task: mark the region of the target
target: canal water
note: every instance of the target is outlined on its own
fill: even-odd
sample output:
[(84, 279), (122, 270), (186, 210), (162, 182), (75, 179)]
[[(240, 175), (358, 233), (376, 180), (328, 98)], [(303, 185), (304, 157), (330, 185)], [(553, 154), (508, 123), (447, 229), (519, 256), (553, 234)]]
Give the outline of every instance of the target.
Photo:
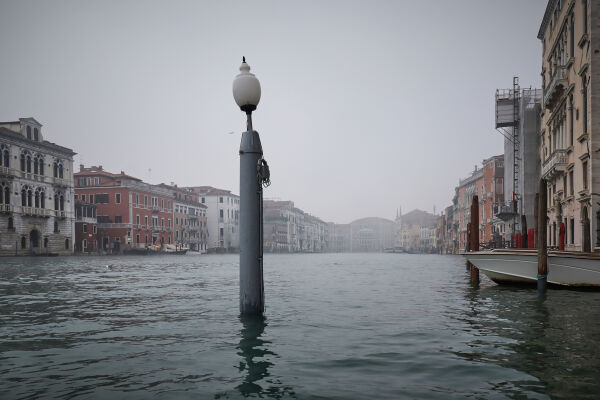
[(266, 319), (240, 320), (238, 313), (238, 256), (211, 256), (20, 258), (0, 258), (0, 399), (149, 399), (233, 399), (242, 397), (316, 399), (503, 399), (597, 399), (600, 392), (600, 293), (549, 289), (546, 298), (539, 298), (533, 289), (500, 287), (482, 277), (479, 287), (471, 287), (463, 259), (457, 256), (386, 254), (307, 254), (265, 256)]

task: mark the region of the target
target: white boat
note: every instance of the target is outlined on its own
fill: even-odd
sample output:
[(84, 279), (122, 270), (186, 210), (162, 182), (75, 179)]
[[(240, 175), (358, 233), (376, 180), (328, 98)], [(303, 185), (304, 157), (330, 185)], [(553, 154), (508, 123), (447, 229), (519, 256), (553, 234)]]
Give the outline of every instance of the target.
[[(494, 250), (465, 253), (465, 257), (482, 272), (491, 279), (498, 283), (536, 284), (538, 260), (536, 249), (496, 249)], [(592, 253), (550, 251), (548, 255), (548, 272), (547, 283), (556, 285), (575, 287), (600, 287), (600, 254)]]

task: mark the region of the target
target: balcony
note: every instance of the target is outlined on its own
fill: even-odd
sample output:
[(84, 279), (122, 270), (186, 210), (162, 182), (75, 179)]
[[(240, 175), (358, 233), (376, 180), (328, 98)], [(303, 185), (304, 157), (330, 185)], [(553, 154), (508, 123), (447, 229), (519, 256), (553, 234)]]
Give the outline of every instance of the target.
[(560, 173), (565, 172), (568, 165), (568, 159), (567, 155), (566, 150), (562, 149), (556, 149), (551, 155), (543, 164), (541, 173), (542, 177), (547, 180), (555, 176)]
[(132, 224), (126, 223), (98, 223), (97, 226), (101, 229), (112, 229), (117, 228), (126, 229), (130, 229), (132, 228)]
[(4, 166), (0, 166), (0, 176), (12, 176), (13, 174), (12, 170), (9, 168)]
[(69, 181), (65, 179), (56, 177), (53, 177), (52, 179), (52, 183), (55, 185), (59, 186), (66, 187), (70, 186)]
[(516, 202), (510, 201), (505, 203), (497, 203), (493, 204), (493, 214), (498, 218), (504, 221), (507, 221), (512, 219), (518, 215), (518, 210), (516, 209), (517, 205)]
[(62, 210), (48, 210), (52, 212), (53, 212), (56, 217), (61, 218), (66, 218), (66, 211)]
[(13, 211), (13, 206), (10, 204), (0, 204), (0, 212), (2, 212), (9, 213)]
[(152, 208), (151, 208), (153, 213), (157, 213), (160, 212), (160, 208), (157, 206), (152, 206)]
[(21, 213), (24, 215), (34, 216), (41, 217), (48, 217), (52, 214), (52, 210), (48, 210), (43, 208), (39, 208), (22, 206), (21, 209)]
[(544, 90), (544, 95), (543, 100), (545, 108), (551, 110), (559, 99), (560, 99), (564, 91), (568, 84), (568, 68), (565, 66), (558, 66), (554, 74), (551, 78), (548, 84)]

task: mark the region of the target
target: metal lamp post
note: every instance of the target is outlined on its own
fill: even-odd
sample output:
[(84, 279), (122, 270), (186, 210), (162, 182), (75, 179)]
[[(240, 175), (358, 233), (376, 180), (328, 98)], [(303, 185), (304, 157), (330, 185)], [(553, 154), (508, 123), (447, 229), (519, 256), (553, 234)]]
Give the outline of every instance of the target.
[(239, 153), (240, 157), (240, 312), (244, 315), (262, 315), (264, 310), (263, 259), (263, 228), (262, 205), (262, 184), (268, 184), (268, 167), (264, 161), (262, 148), (258, 132), (253, 130), (252, 125), (251, 114), (256, 108), (261, 98), (261, 90), (259, 80), (250, 72), (250, 67), (243, 57), (243, 62), (240, 68), (240, 73), (235, 78), (233, 84), (233, 95), (237, 105), (247, 114), (247, 129), (242, 135)]

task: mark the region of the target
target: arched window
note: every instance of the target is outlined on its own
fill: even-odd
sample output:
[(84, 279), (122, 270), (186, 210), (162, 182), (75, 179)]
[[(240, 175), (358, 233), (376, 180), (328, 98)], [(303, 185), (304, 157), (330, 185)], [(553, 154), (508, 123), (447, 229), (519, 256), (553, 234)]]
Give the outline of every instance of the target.
[(8, 229), (10, 230), (14, 229), (14, 222), (13, 217), (9, 217), (8, 220)]
[(38, 170), (39, 175), (44, 175), (44, 160), (43, 156), (38, 154), (37, 157), (38, 157), (39, 167), (39, 172)]
[(2, 187), (0, 187), (0, 188), (4, 193), (3, 200), (5, 205), (6, 204), (10, 204), (10, 194), (11, 196), (10, 189), (10, 185), (5, 183), (4, 182)]
[(32, 159), (30, 154), (27, 154), (26, 157), (26, 171), (29, 173), (33, 172), (32, 171)]
[(55, 159), (53, 169), (55, 179), (56, 178), (63, 178), (63, 168), (62, 161), (60, 160), (56, 160)]
[(10, 167), (9, 162), (10, 164), (10, 156), (8, 147), (6, 145), (2, 144), (1, 146), (0, 144), (0, 166), (4, 166), (4, 167), (8, 168)]
[(31, 139), (32, 138), (31, 133), (31, 127), (29, 126), (27, 126), (26, 131), (28, 140), (29, 139)]
[(26, 237), (24, 236), (22, 236), (21, 241), (21, 247), (22, 249), (26, 249)]
[(39, 133), (38, 128), (34, 128), (34, 139), (35, 141), (39, 141)]
[(40, 194), (38, 190), (35, 191), (34, 200), (34, 206), (35, 208), (39, 208), (40, 206)]
[(40, 189), (40, 208), (45, 208), (45, 191), (42, 189)]
[(20, 160), (20, 168), (22, 172), (26, 171), (25, 154), (23, 153), (21, 153)]
[(57, 210), (64, 211), (64, 197), (63, 193), (59, 192), (56, 192), (54, 195), (54, 209)]
[(69, 250), (69, 240), (67, 237), (65, 240), (65, 250)]
[(38, 174), (38, 172), (39, 162), (37, 157), (35, 157), (34, 160), (33, 164), (34, 166), (34, 170), (33, 168), (34, 174)]

